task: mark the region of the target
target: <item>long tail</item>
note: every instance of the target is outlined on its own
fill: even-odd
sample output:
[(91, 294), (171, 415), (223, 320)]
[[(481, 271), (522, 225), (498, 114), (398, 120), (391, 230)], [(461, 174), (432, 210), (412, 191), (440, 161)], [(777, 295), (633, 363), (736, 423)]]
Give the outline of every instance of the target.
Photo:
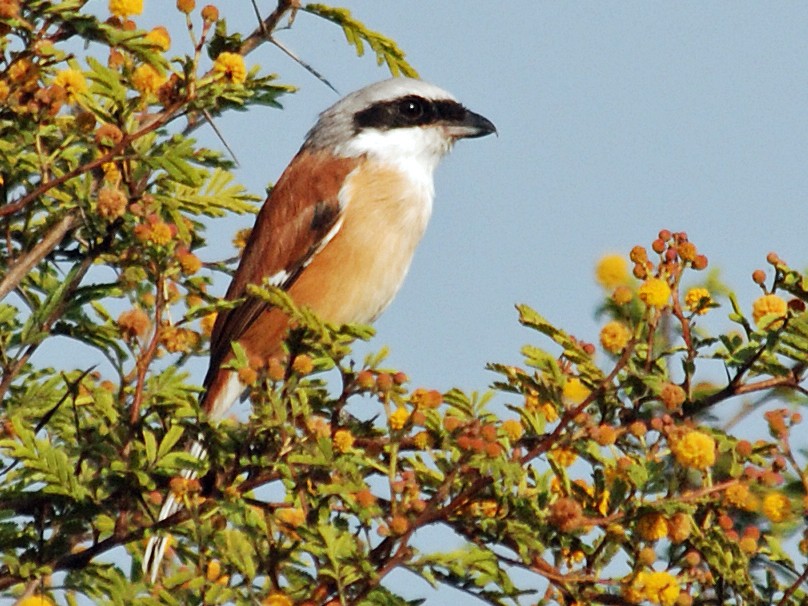
[[(209, 419), (215, 421), (221, 419), (224, 415), (244, 391), (247, 387), (239, 381), (237, 373), (227, 370), (220, 370), (218, 373), (206, 378), (206, 388), (199, 405), (208, 412)], [(151, 537), (145, 551), (142, 565), (144, 573), (149, 576), (153, 584), (159, 575), (159, 569), (169, 543), (169, 535), (161, 534)], [(172, 494), (168, 494), (159, 514), (158, 521), (164, 520), (178, 511), (182, 508), (182, 503)], [(189, 453), (201, 462), (207, 458), (207, 451), (198, 437), (189, 447)], [(193, 480), (198, 475), (192, 470), (182, 470), (182, 477)]]
[[(161, 564), (170, 541), (170, 535), (162, 533), (151, 537), (145, 551), (142, 566), (144, 574), (148, 575), (153, 584), (158, 577)], [(158, 517), (158, 521), (166, 519), (181, 509), (182, 504), (173, 493), (169, 493), (162, 507)], [(194, 441), (189, 448), (190, 455), (203, 462), (207, 457), (207, 451), (199, 441)], [(182, 477), (189, 479), (195, 479), (197, 475), (196, 471), (186, 469), (181, 472)]]

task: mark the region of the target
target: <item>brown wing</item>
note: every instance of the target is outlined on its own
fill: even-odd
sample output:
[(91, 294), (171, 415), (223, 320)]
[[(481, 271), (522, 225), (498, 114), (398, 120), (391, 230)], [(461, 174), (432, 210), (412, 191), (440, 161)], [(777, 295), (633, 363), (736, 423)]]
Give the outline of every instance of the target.
[[(293, 283), (300, 271), (317, 252), (340, 218), (342, 211), (338, 198), (339, 191), (347, 175), (357, 166), (358, 159), (336, 158), (330, 155), (302, 150), (284, 172), (261, 209), (245, 248), (238, 268), (225, 296), (228, 301), (244, 296), (247, 284), (260, 284), (271, 277), (276, 285), (287, 288)], [(231, 342), (238, 340), (262, 315), (270, 313), (265, 303), (257, 298), (249, 298), (235, 309), (219, 312), (212, 334), (210, 363), (204, 386), (209, 387), (216, 377), (220, 367), (231, 354)], [(267, 338), (277, 340), (280, 330), (267, 330)], [(284, 321), (278, 313), (278, 322)], [(268, 349), (277, 344), (267, 344)]]

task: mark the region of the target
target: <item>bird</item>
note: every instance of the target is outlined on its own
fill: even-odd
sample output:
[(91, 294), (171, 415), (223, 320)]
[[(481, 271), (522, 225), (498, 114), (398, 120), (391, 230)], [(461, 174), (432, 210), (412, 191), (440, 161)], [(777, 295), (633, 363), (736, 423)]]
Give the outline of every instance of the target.
[[(267, 359), (280, 354), (291, 321), (283, 312), (257, 297), (246, 296), (248, 286), (267, 284), (284, 289), (298, 307), (308, 307), (322, 319), (335, 324), (374, 322), (393, 299), (402, 284), (432, 212), (434, 192), (434, 170), (456, 141), (497, 133), (493, 122), (470, 110), (447, 91), (419, 79), (399, 77), (376, 82), (346, 96), (321, 113), (296, 154), (273, 187), (258, 215), (224, 299), (243, 302), (218, 314), (211, 335), (209, 366), (199, 404), (213, 422), (220, 419), (248, 388), (228, 365), (234, 356), (233, 343), (237, 343), (250, 359)], [(144, 569), (155, 582), (167, 544), (166, 536), (152, 536), (143, 558)], [(169, 494), (158, 517), (164, 520), (180, 508), (179, 502)], [(204, 446), (196, 441), (189, 450), (200, 459), (207, 455)]]

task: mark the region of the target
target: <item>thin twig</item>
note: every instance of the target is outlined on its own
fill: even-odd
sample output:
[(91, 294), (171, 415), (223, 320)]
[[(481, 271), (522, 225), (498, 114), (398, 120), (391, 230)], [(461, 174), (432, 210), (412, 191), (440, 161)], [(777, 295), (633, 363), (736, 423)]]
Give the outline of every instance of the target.
[(112, 147), (108, 152), (87, 163), (81, 165), (56, 178), (41, 184), (30, 192), (16, 201), (0, 207), (0, 216), (5, 216), (17, 212), (50, 190), (78, 176), (86, 173), (111, 161), (117, 156), (131, 143), (141, 137), (154, 131), (163, 126), (172, 119), (181, 114), (175, 114), (186, 102), (182, 101), (154, 116), (154, 119), (138, 130), (133, 133), (124, 135), (120, 142)]
[(273, 44), (312, 75), (339, 95), (339, 91), (316, 69), (283, 44), (274, 38), (273, 33), (277, 28), (279, 22), (287, 12), (291, 12), (290, 20), (294, 18), (295, 13), (300, 9), (300, 0), (279, 0), (277, 8), (265, 19), (261, 19), (260, 12), (254, 0), (252, 0), (252, 5), (259, 23), (258, 27), (246, 38), (238, 51), (244, 56), (259, 46), (262, 42), (267, 41)]

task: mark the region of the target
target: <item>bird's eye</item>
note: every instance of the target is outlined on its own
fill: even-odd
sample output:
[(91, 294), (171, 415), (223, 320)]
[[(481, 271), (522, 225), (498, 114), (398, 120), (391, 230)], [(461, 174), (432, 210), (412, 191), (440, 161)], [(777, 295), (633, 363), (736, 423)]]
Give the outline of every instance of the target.
[(409, 98), (402, 101), (399, 106), (399, 110), (400, 114), (409, 120), (416, 120), (424, 115), (425, 111), (424, 101), (416, 98)]

